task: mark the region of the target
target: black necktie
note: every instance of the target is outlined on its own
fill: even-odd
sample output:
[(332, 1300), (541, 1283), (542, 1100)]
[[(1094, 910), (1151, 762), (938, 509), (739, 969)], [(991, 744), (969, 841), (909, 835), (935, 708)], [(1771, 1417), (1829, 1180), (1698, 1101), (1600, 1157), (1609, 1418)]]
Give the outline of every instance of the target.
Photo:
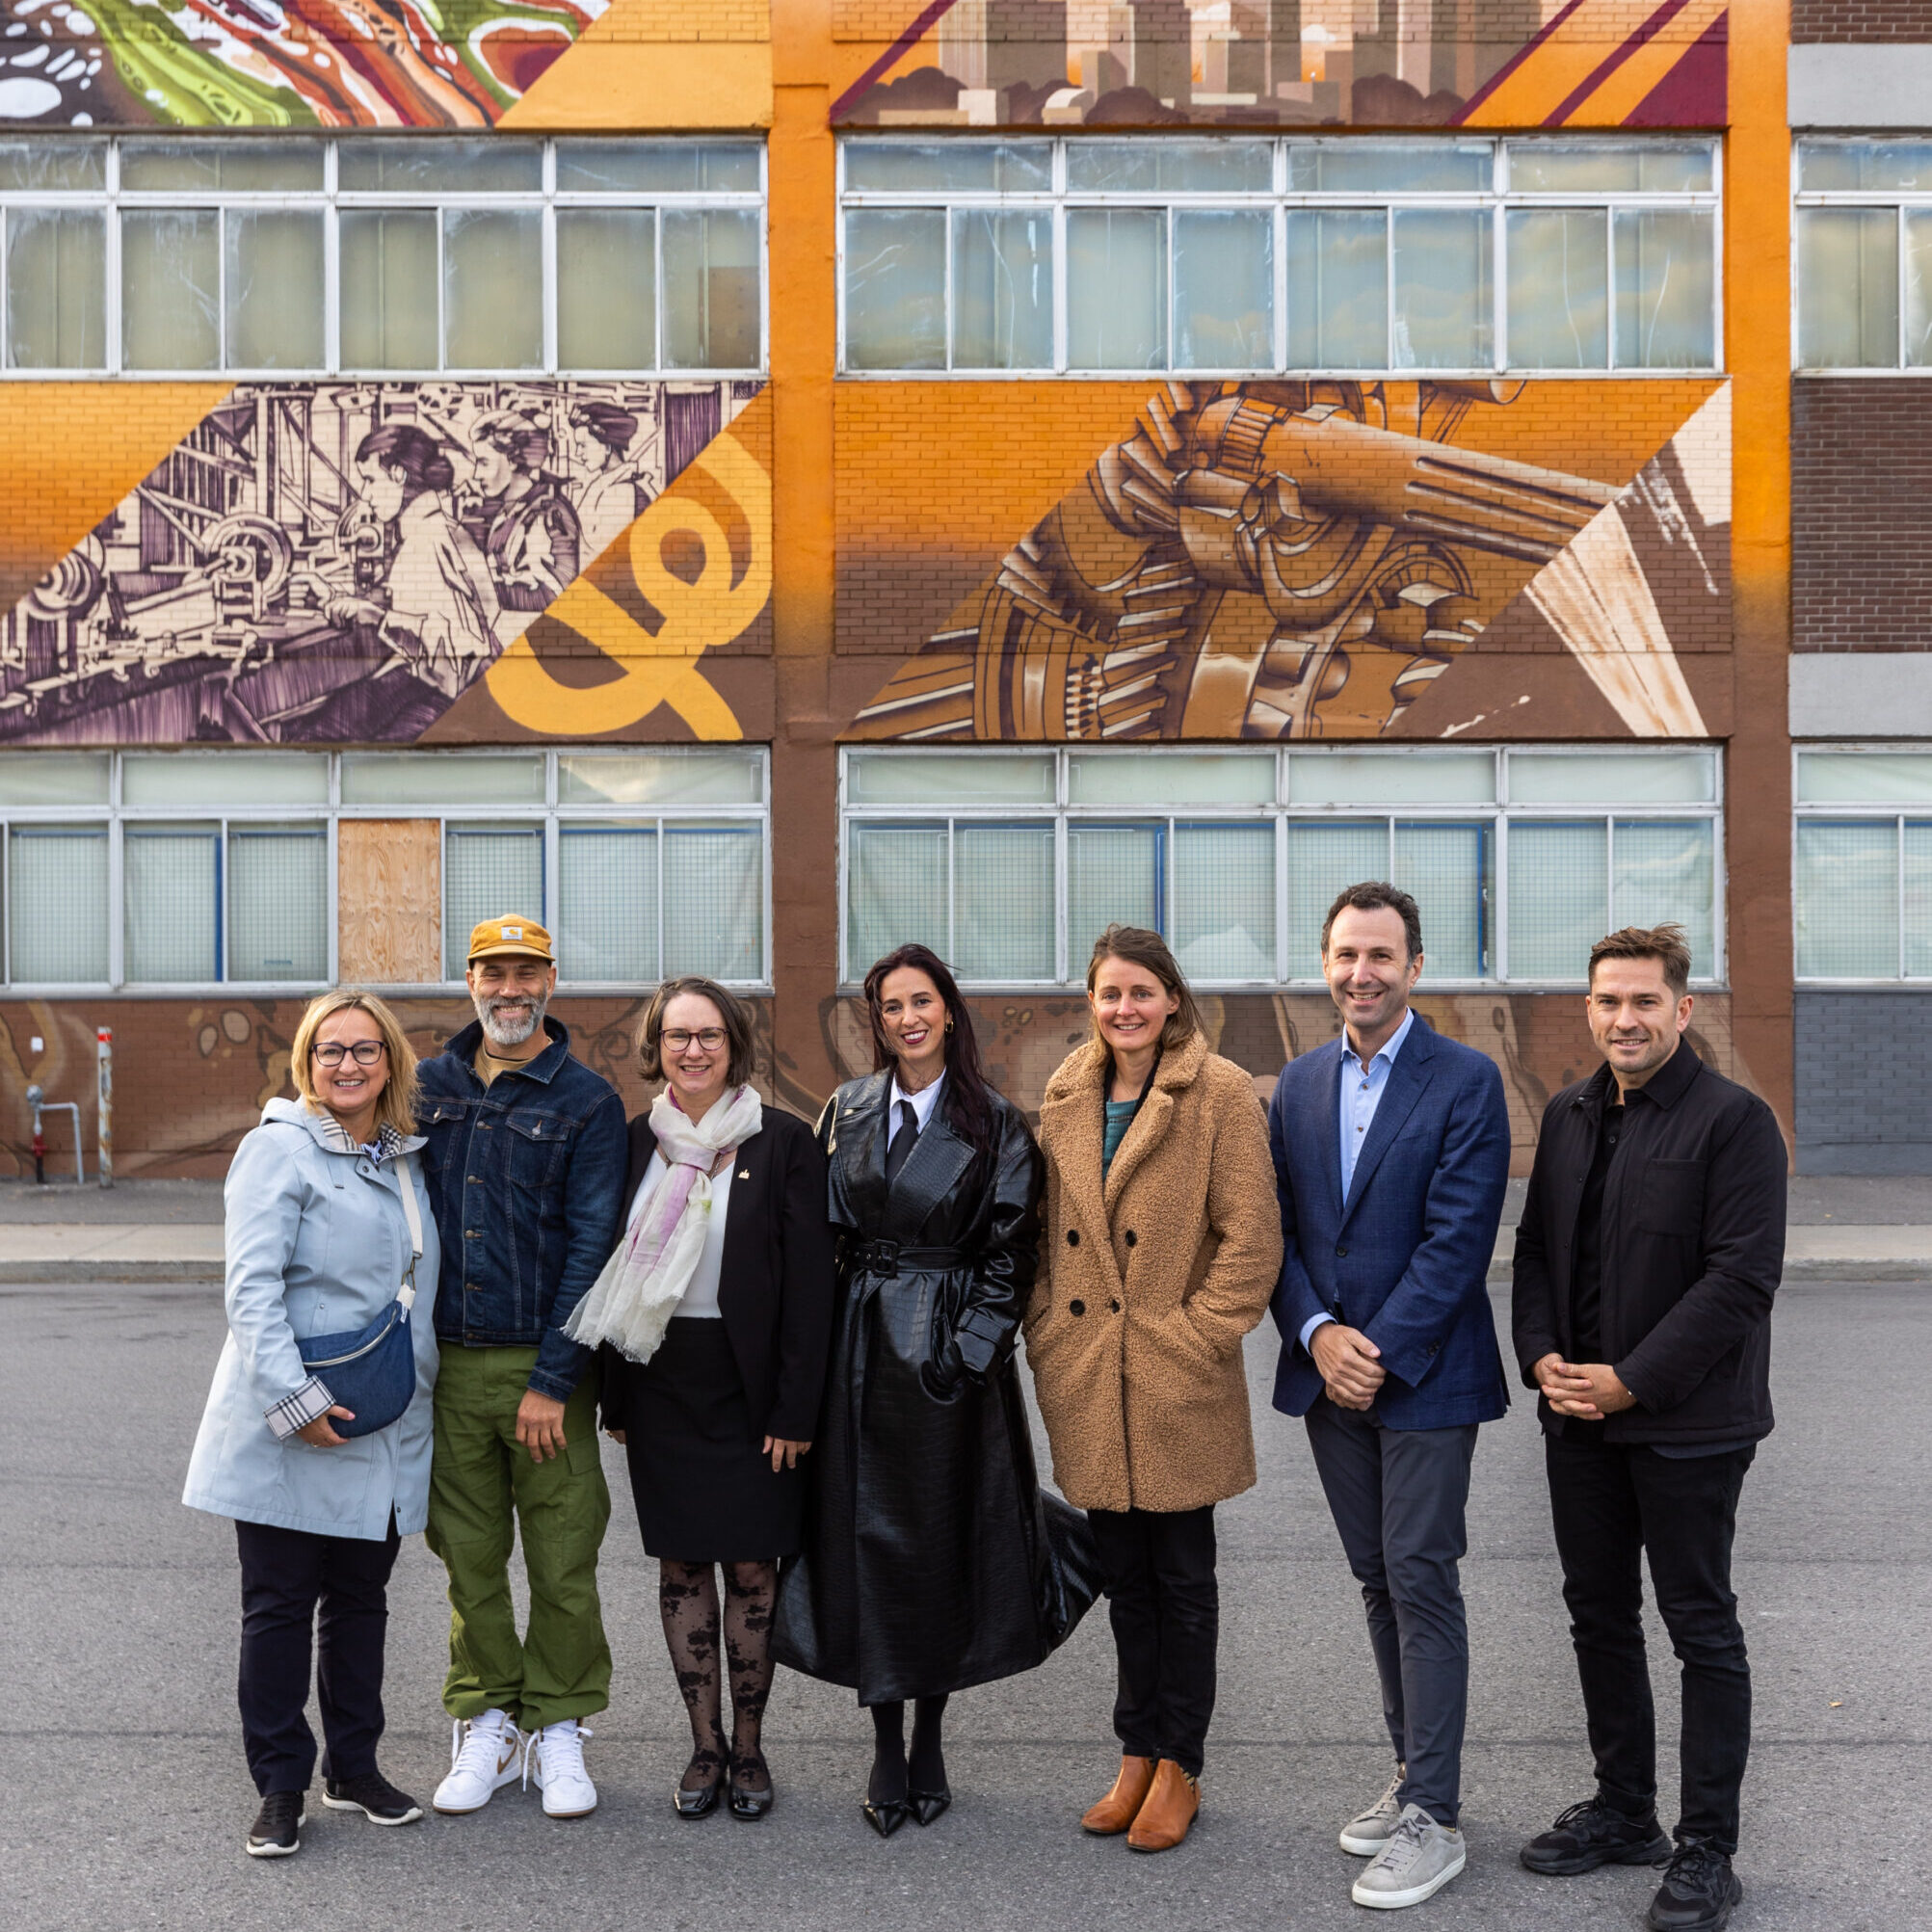
[(897, 1132), (889, 1142), (886, 1161), (886, 1178), (889, 1188), (916, 1141), (919, 1131), (916, 1110), (912, 1099), (901, 1099), (900, 1106), (903, 1111), (903, 1122)]

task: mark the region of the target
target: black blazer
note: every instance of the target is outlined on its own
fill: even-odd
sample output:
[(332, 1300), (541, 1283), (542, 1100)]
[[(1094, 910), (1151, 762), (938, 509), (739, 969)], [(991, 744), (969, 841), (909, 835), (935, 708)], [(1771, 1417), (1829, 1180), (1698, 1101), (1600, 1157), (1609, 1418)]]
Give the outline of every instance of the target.
[[(809, 1126), (793, 1115), (766, 1106), (760, 1130), (737, 1149), (728, 1207), (719, 1300), (723, 1323), (744, 1386), (755, 1433), (794, 1441), (809, 1441), (816, 1430), (833, 1319), (835, 1272), (834, 1236), (828, 1219), (827, 1164)], [(606, 1343), (600, 1352), (604, 1427), (622, 1428), (643, 1369)], [(622, 1211), (625, 1220), (657, 1143), (646, 1114), (628, 1123), (629, 1154)]]
[[(1686, 1043), (1628, 1101), (1627, 1125), (1607, 1171), (1601, 1225), (1601, 1338), (1608, 1362), (1636, 1397), (1636, 1406), (1606, 1418), (1606, 1441), (1690, 1444), (1760, 1439), (1773, 1428), (1769, 1385), (1769, 1316), (1782, 1271), (1786, 1202), (1786, 1150), (1775, 1117), (1762, 1099), (1706, 1067)], [(1534, 1388), (1533, 1363), (1552, 1350), (1573, 1360), (1572, 1274), (1575, 1228), (1613, 1075), (1605, 1067), (1553, 1098), (1545, 1113), (1514, 1254), (1513, 1337), (1525, 1383)], [(1546, 1429), (1558, 1420), (1540, 1400)]]

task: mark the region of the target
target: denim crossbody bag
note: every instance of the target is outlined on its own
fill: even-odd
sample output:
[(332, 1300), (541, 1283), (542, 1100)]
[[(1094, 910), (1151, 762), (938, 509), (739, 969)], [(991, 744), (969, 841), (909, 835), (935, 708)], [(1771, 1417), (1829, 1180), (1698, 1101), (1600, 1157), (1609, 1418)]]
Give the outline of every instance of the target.
[(333, 1418), (332, 1427), (344, 1439), (367, 1435), (395, 1423), (407, 1410), (415, 1390), (416, 1371), (410, 1317), (416, 1296), (414, 1266), (423, 1252), (423, 1231), (416, 1195), (413, 1155), (404, 1154), (397, 1159), (402, 1200), (410, 1231), (411, 1251), (405, 1281), (392, 1303), (361, 1330), (300, 1339), (298, 1345), (304, 1366), (325, 1385), (333, 1402), (351, 1411), (354, 1419)]

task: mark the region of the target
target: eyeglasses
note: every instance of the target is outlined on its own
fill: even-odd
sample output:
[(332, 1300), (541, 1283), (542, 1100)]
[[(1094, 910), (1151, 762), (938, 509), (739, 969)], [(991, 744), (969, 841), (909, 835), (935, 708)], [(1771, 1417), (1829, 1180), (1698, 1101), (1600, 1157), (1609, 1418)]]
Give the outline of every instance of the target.
[(352, 1056), (356, 1064), (362, 1067), (373, 1067), (383, 1056), (386, 1047), (382, 1040), (362, 1040), (346, 1046), (340, 1043), (325, 1043), (317, 1045), (311, 1050), (316, 1064), (331, 1069), (339, 1067), (346, 1056)]
[(725, 1045), (727, 1038), (726, 1030), (719, 1027), (707, 1027), (694, 1031), (678, 1028), (665, 1028), (661, 1034), (661, 1045), (673, 1052), (680, 1052), (688, 1048), (694, 1042), (705, 1051), (715, 1051)]

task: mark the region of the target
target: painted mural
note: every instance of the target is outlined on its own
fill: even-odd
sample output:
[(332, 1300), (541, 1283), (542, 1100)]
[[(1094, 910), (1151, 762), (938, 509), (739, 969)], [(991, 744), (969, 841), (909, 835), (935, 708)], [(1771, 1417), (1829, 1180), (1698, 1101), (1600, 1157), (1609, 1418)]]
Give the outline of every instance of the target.
[[(770, 491), (762, 437), (727, 434), (760, 392), (756, 383), (495, 382), (266, 384), (234, 388), (0, 620), (0, 743), (410, 742), (425, 734), (499, 665), (492, 704), (528, 732), (617, 730), (675, 699), (716, 736), (740, 736), (728, 713), (692, 691), (697, 656), (750, 632), (769, 601)], [(626, 654), (655, 666), (627, 686)], [(545, 672), (543, 649), (569, 665)]]
[(1144, 126), (1188, 122), (1257, 126), (1327, 124), (1495, 127), (1720, 127), (1726, 119), (1728, 20), (1727, 0), (834, 0), (834, 32), (847, 40), (884, 42), (877, 56), (833, 107), (833, 121), (842, 125)]
[[(1491, 735), (1519, 696), (1486, 656), (1476, 700), (1436, 689), (1500, 618), (1513, 654), (1553, 656), (1608, 708), (1593, 728), (1647, 736), (1705, 736), (1707, 725), (1680, 662), (1678, 632), (1688, 648), (1725, 648), (1729, 623), (1729, 389), (1699, 385), (1697, 410), (1647, 464), (1577, 474), (1496, 452), (1498, 423), (1524, 400), (1525, 383), (1168, 383), (1149, 396), (1132, 425), (857, 712), (858, 735), (913, 741), (1262, 739), (1456, 734), (1487, 716)], [(1546, 702), (1530, 725), (1548, 733), (1554, 722)]]

